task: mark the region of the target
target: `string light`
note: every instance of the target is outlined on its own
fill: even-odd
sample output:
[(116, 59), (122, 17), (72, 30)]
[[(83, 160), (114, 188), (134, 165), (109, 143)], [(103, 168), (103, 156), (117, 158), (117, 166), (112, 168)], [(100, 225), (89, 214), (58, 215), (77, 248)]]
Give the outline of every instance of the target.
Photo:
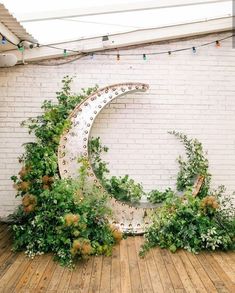
[(217, 48), (221, 47), (220, 41), (218, 40), (216, 40), (216, 46)]
[[(52, 45), (45, 45), (28, 41), (26, 41), (30, 43), (29, 48), (32, 49), (42, 47), (47, 47), (53, 49), (59, 50), (63, 52), (63, 56), (67, 58), (69, 52), (75, 53), (81, 57), (90, 56), (91, 59), (93, 59), (95, 54), (96, 55), (111, 56), (116, 56), (116, 57), (119, 62), (120, 58), (120, 54), (100, 52), (86, 53), (76, 50), (70, 49), (66, 49)], [(232, 35), (219, 39), (206, 43), (201, 44), (196, 47), (188, 47), (166, 51), (160, 51), (156, 52), (148, 53), (148, 55), (161, 55), (165, 54), (172, 55), (172, 53), (176, 52), (187, 51), (192, 50), (194, 54), (195, 53), (197, 48), (202, 47), (208, 46), (214, 44), (215, 44), (216, 48), (222, 47), (221, 46), (221, 41), (229, 39), (235, 36), (235, 34), (232, 34)], [(16, 44), (14, 43), (10, 40), (0, 33), (1, 38), (2, 36), (1, 44), (6, 44), (7, 42), (11, 44), (16, 47), (19, 51), (24, 52), (25, 48), (23, 44), (25, 40), (21, 40), (20, 43)], [(143, 60), (147, 60), (147, 58), (146, 54), (136, 53), (124, 53), (121, 55), (126, 56), (142, 56)], [(108, 38), (108, 36), (104, 36), (105, 42)], [(10, 51), (13, 49), (10, 49), (4, 52)]]
[(3, 45), (6, 44), (7, 41), (5, 37), (3, 35), (2, 37), (2, 41), (1, 42)]
[(17, 46), (19, 51), (22, 52), (24, 52), (24, 48), (25, 49), (22, 43), (19, 43)]

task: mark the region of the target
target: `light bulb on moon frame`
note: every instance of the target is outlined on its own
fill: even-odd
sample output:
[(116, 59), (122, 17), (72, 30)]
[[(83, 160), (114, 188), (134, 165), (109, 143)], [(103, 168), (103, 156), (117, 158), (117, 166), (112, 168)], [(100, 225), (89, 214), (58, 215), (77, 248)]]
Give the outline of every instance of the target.
[[(88, 147), (89, 135), (95, 119), (104, 107), (114, 99), (133, 92), (144, 92), (150, 87), (146, 84), (142, 83), (119, 83), (98, 90), (92, 94), (79, 104), (75, 108), (69, 117), (72, 126), (61, 136), (58, 151), (58, 162), (60, 174), (62, 178), (78, 178), (78, 171), (81, 165), (78, 161), (79, 158), (84, 157), (89, 160)], [(117, 200), (110, 195), (109, 204), (113, 211), (113, 218), (111, 222), (117, 225), (124, 232), (130, 232), (135, 234), (144, 233), (149, 223), (148, 215), (152, 212), (153, 208), (149, 208), (135, 207)], [(96, 176), (89, 161), (89, 179), (102, 190), (103, 188)]]

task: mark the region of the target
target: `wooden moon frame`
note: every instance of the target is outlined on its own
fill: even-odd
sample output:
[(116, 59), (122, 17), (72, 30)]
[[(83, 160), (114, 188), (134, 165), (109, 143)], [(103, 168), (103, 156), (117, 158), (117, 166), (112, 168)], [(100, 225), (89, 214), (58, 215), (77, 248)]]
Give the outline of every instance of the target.
[[(88, 97), (73, 110), (69, 117), (71, 124), (71, 128), (66, 131), (61, 137), (58, 152), (58, 161), (60, 174), (62, 178), (75, 178), (79, 176), (78, 172), (80, 165), (77, 158), (85, 157), (89, 160), (88, 147), (88, 143), (90, 131), (95, 119), (102, 109), (113, 100), (129, 93), (140, 92), (144, 92), (150, 87), (146, 84), (140, 83), (122, 83), (113, 85), (100, 89)], [(119, 201), (110, 196), (109, 204), (113, 211), (113, 219), (111, 219), (112, 223), (117, 225), (123, 232), (127, 232), (137, 234), (145, 232), (146, 228), (149, 224), (149, 216), (154, 208), (149, 208), (135, 207)], [(88, 176), (99, 188), (104, 189), (96, 177), (89, 162), (88, 173)]]

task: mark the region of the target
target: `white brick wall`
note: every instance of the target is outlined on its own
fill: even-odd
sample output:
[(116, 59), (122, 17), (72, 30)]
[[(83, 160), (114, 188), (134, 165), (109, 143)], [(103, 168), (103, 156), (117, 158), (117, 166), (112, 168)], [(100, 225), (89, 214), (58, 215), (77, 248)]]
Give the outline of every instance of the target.
[(221, 48), (216, 48), (212, 45), (198, 49), (195, 55), (191, 51), (179, 52), (170, 56), (166, 55), (148, 56), (148, 52), (153, 52), (197, 45), (230, 35), (230, 32), (200, 37), (196, 39), (191, 39), (160, 43), (135, 49), (127, 52), (147, 54), (147, 61), (143, 60), (141, 56), (129, 56), (123, 57), (120, 49), (121, 60), (117, 61), (115, 57), (97, 56), (92, 60), (88, 57), (67, 65), (49, 67), (26, 65), (0, 70), (0, 210), (0, 218), (12, 212), (17, 203), (9, 176), (17, 173), (20, 167), (16, 158), (23, 152), (22, 143), (31, 140), (26, 131), (20, 127), (20, 122), (28, 117), (35, 116), (40, 113), (40, 107), (43, 99), (54, 99), (55, 93), (60, 87), (62, 77), (68, 74), (77, 76), (74, 82), (74, 91), (78, 91), (82, 87), (92, 86), (96, 84), (103, 86), (121, 82), (144, 82), (150, 85), (149, 92), (129, 95), (118, 99), (105, 108), (94, 123), (92, 135), (101, 136), (102, 140), (110, 149), (105, 158), (109, 163), (111, 174), (120, 175), (128, 174), (135, 179), (143, 183), (146, 190), (156, 187), (163, 188), (174, 185), (177, 172), (176, 156), (184, 152), (182, 146), (175, 138), (166, 133), (170, 130), (181, 131), (193, 137), (197, 137), (203, 144), (208, 153), (214, 185), (225, 184), (230, 192), (235, 190), (235, 52), (232, 48), (232, 39), (222, 42)]

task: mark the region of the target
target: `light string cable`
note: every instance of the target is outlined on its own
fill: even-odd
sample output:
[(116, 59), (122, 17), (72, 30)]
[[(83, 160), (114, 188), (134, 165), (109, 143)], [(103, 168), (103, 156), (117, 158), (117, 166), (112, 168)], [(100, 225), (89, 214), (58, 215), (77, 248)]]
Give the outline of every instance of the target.
[[(195, 46), (186, 47), (177, 49), (173, 49), (156, 52), (151, 52), (147, 54), (145, 53), (121, 53), (123, 54), (117, 53), (104, 53), (99, 51), (93, 52), (84, 52), (77, 50), (58, 47), (54, 45), (49, 45), (36, 43), (25, 40), (21, 40), (18, 44), (13, 43), (0, 33), (2, 37), (2, 44), (6, 44), (6, 41), (18, 48), (22, 53), (25, 49), (23, 45), (24, 42), (28, 42), (32, 45), (31, 49), (45, 47), (54, 49), (63, 52), (63, 57), (75, 57), (62, 62), (56, 63), (51, 63), (39, 62), (29, 61), (25, 64), (31, 64), (49, 66), (64, 65), (78, 60), (84, 57), (89, 56), (93, 59), (95, 55), (106, 56), (116, 56), (118, 62), (122, 56), (141, 56), (145, 60), (147, 60), (147, 56), (161, 55), (166, 54), (170, 55), (174, 53), (191, 50), (195, 53), (197, 48), (208, 46), (212, 44), (216, 44), (216, 48), (221, 46), (220, 42), (231, 38), (235, 36), (235, 34), (230, 35), (226, 37), (221, 38)], [(69, 56), (68, 52), (75, 53), (77, 54)], [(13, 50), (6, 50), (1, 53), (9, 52)], [(19, 63), (16, 65), (21, 65), (24, 63)], [(112, 50), (114, 49), (109, 49)]]

